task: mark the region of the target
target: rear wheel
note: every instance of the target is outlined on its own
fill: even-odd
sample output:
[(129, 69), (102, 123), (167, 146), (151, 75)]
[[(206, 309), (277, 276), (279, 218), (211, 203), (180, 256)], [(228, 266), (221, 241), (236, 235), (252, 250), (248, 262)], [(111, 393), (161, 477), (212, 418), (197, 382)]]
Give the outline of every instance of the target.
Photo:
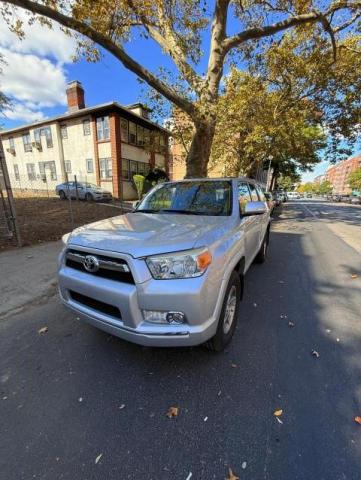
[(230, 278), (225, 294), (222, 307), (217, 329), (216, 335), (206, 343), (206, 347), (210, 350), (219, 352), (223, 350), (230, 341), (234, 333), (238, 319), (240, 298), (241, 298), (241, 283), (239, 275), (236, 271), (233, 271)]
[(265, 236), (260, 249), (256, 257), (255, 258), (255, 262), (258, 263), (264, 263), (267, 257), (267, 253), (269, 241), (269, 230), (267, 230), (267, 232)]
[(85, 198), (85, 200), (89, 202), (93, 201), (93, 197), (91, 193), (87, 192), (89, 193), (86, 193)]
[(66, 199), (66, 195), (64, 191), (62, 190), (59, 191), (59, 196), (61, 200), (65, 200)]

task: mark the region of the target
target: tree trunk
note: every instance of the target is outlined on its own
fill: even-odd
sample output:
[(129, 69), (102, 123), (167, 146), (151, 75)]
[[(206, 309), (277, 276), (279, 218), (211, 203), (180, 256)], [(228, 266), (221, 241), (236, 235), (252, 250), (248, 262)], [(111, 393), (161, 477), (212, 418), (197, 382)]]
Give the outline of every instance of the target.
[(207, 177), (207, 168), (209, 160), (215, 131), (215, 127), (213, 123), (205, 123), (203, 124), (196, 124), (194, 133), (189, 151), (186, 160), (186, 173), (185, 178)]

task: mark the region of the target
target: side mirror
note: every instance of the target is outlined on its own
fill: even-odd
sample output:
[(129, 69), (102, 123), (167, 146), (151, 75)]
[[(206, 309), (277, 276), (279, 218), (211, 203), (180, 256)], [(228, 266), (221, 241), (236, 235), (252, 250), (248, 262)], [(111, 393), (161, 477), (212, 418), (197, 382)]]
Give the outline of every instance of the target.
[(257, 201), (250, 201), (245, 205), (245, 209), (243, 213), (243, 216), (247, 216), (260, 215), (265, 213), (269, 210), (268, 209), (265, 203), (266, 202)]

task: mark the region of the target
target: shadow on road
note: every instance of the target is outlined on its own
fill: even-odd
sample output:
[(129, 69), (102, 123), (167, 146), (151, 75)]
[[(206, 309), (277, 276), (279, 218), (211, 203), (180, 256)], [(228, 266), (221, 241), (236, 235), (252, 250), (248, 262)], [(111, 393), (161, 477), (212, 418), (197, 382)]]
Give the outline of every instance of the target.
[[(357, 301), (361, 287), (350, 279), (353, 258), (351, 250), (337, 256), (338, 244), (326, 243), (323, 253), (316, 251), (307, 230), (289, 233), (287, 223), (279, 224), (272, 237), (269, 261), (265, 265), (254, 265), (247, 275), (245, 296), (235, 337), (226, 352), (214, 355), (202, 348), (172, 349), (151, 349), (129, 344), (76, 321), (56, 300), (3, 322), (0, 326), (1, 344), (1, 397), (1, 411), (0, 470), (7, 480), (36, 478), (49, 479), (90, 479), (185, 480), (191, 471), (196, 480), (224, 479), (230, 466), (243, 480), (324, 480), (357, 479), (361, 470), (360, 449), (360, 429), (352, 420), (360, 411), (361, 375), (361, 334)], [(179, 406), (179, 416), (170, 420), (165, 414), (170, 406)], [(38, 335), (37, 329), (45, 325), (50, 329), (45, 336)], [(273, 415), (275, 409), (283, 409), (280, 424)], [(319, 359), (310, 354), (313, 349), (320, 353)], [(102, 457), (97, 465), (94, 460), (101, 452)], [(242, 470), (241, 462), (247, 462), (246, 470)]]

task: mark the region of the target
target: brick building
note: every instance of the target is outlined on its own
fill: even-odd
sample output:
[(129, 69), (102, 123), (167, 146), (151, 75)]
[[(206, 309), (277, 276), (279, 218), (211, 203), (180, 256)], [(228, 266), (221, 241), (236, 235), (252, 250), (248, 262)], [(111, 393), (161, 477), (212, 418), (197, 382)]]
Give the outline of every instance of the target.
[(361, 168), (361, 155), (356, 156), (342, 161), (331, 167), (327, 170), (325, 175), (327, 180), (333, 185), (333, 194), (347, 195), (352, 193), (352, 191), (348, 184), (348, 178), (350, 174), (358, 168)]
[(152, 166), (168, 170), (169, 156), (169, 138), (170, 132), (149, 120), (148, 110), (140, 103), (124, 107), (116, 102), (111, 102), (91, 107), (85, 107), (84, 90), (80, 82), (74, 81), (68, 84), (67, 92), (68, 111), (62, 115), (0, 132), (3, 143), (11, 184), (14, 189), (44, 189), (44, 181), (48, 189), (53, 189), (68, 176), (72, 178), (75, 174), (79, 181), (85, 181), (99, 185), (111, 191), (115, 198), (132, 199), (137, 197), (131, 180), (135, 173), (146, 174)]

